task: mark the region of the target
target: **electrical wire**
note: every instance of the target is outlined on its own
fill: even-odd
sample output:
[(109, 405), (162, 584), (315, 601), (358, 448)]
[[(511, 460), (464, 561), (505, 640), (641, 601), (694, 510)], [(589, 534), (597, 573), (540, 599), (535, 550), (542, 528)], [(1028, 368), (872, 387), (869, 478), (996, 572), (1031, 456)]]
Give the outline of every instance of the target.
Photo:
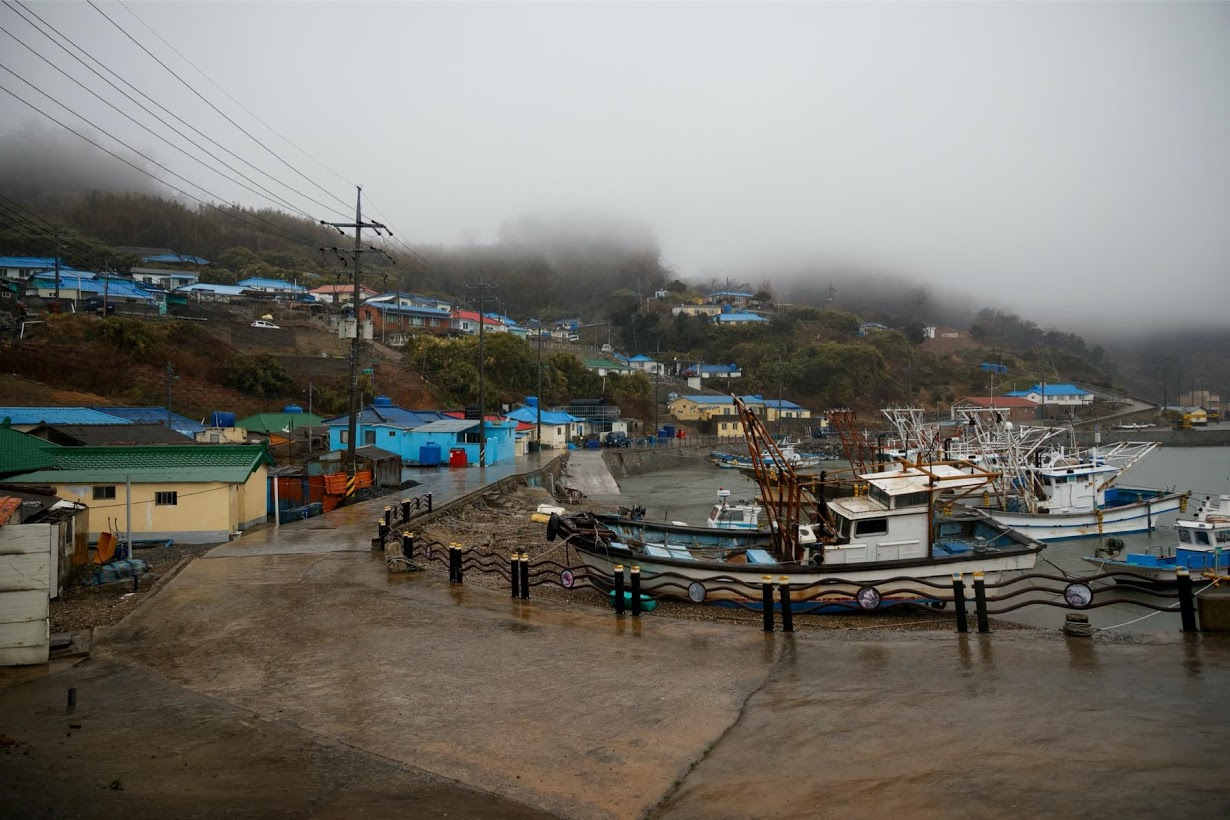
[(113, 88), (192, 144), (221, 163), (221, 159), (189, 138), (110, 81), (82, 59), (32, 21), (30, 16), (36, 19), (79, 52), (164, 113), (222, 151), (250, 168), (305, 199), (333, 213), (346, 215), (334, 207), (318, 200), (295, 187), (279, 179), (222, 144), (172, 111), (113, 70), (33, 10), (22, 0), (14, 0), (25, 11), (17, 9), (13, 0), (1, 0), (5, 5), (25, 22), (68, 54)]
[[(4, 85), (0, 85), (0, 89), (24, 105), (97, 148), (139, 172), (204, 206), (213, 208), (241, 222), (248, 222), (248, 227), (252, 227), (249, 220), (253, 220), (265, 226), (272, 226), (270, 233), (291, 242), (311, 247), (313, 251), (318, 250), (315, 246), (300, 239), (281, 233), (277, 226), (253, 214), (246, 214), (235, 206), (226, 208), (201, 198), (161, 178), (68, 125), (46, 111), (22, 97)], [(221, 199), (195, 183), (189, 183), (217, 199)], [(98, 128), (95, 124), (78, 114), (78, 116), (92, 126)], [(111, 137), (132, 150), (130, 146), (114, 137)]]
[(315, 219), (311, 215), (244, 174), (189, 138), (152, 112), (145, 110), (170, 129), (232, 171), (260, 188), (260, 191), (225, 174), (173, 142), (157, 131), (149, 127), (66, 72), (0, 24), (1, 31), (65, 77), (139, 127), (208, 170), (258, 196), (310, 219)]
[(293, 172), (345, 205), (344, 201), (300, 171), (288, 161), (223, 111), (168, 65), (91, 0), (85, 1), (123, 34), (210, 108)]

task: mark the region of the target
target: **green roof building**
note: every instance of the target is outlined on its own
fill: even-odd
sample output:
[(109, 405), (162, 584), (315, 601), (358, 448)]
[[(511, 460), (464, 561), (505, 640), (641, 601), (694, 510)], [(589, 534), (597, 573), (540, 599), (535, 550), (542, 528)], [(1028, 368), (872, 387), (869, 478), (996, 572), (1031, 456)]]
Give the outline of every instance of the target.
[(235, 422), (235, 426), (264, 435), (287, 433), (294, 429), (299, 429), (309, 426), (319, 426), (323, 424), (323, 418), (312, 413), (300, 412), (279, 412), (275, 413), (258, 413)]

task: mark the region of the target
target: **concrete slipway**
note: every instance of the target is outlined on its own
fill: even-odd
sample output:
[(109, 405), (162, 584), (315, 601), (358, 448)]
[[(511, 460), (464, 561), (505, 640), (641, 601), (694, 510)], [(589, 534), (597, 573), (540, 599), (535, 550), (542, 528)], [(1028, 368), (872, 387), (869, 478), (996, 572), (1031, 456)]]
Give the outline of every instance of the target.
[[(634, 817), (647, 813), (679, 817), (859, 816), (1224, 816), (1230, 806), (1224, 759), (1230, 732), (1230, 642), (1208, 636), (1081, 640), (1025, 630), (966, 636), (867, 629), (766, 635), (749, 626), (643, 617), (639, 622), (590, 609), (517, 601), (474, 585), (450, 589), (441, 570), (391, 577), (367, 548), (379, 501), (311, 521), (250, 535), (192, 563), (143, 607), (101, 639), (92, 659), (71, 669), (0, 691), (1, 813), (24, 816), (499, 816)], [(65, 690), (78, 687), (78, 711), (64, 715)]]

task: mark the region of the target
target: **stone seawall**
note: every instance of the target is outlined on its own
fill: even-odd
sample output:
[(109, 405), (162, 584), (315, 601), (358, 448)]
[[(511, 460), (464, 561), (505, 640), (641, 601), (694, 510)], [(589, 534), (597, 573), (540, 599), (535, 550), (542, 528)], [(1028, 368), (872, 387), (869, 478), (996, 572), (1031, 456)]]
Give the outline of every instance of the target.
[[(1219, 428), (1213, 429), (1198, 429), (1186, 430), (1164, 429), (1122, 430), (1102, 430), (1101, 441), (1106, 444), (1123, 441), (1160, 441), (1164, 446), (1183, 447), (1218, 446), (1230, 446), (1230, 428)], [(1094, 437), (1092, 431), (1078, 431), (1078, 440), (1082, 445), (1087, 446), (1093, 443)]]
[(667, 469), (678, 466), (689, 465), (706, 458), (711, 450), (711, 446), (633, 449), (607, 449), (603, 451), (603, 457), (612, 475), (617, 478)]
[(446, 503), (434, 506), (433, 512), (412, 518), (412, 526), (421, 526), (432, 522), (474, 502), (483, 496), (494, 493), (507, 494), (525, 486), (542, 487), (554, 496), (560, 484), (561, 474), (565, 467), (568, 459), (568, 454), (562, 454), (536, 469), (523, 473), (509, 475)]

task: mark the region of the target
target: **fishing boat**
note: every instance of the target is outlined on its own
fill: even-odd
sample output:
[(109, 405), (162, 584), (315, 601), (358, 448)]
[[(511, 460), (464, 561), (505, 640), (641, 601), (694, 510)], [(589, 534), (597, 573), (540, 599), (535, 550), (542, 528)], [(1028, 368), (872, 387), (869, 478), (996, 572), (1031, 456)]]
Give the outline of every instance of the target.
[(925, 457), (960, 458), (1000, 472), (982, 497), (980, 506), (997, 521), (1042, 542), (1152, 531), (1163, 514), (1183, 510), (1188, 494), (1171, 490), (1117, 486), (1120, 477), (1159, 447), (1159, 443), (1128, 441), (1086, 448), (1056, 444), (1060, 436), (1071, 433), (1070, 429), (1013, 424), (994, 408), (964, 408), (954, 411), (954, 425), (946, 427), (924, 421), (922, 411), (914, 408), (890, 408), (883, 411), (902, 441)]
[(989, 475), (970, 463), (917, 465), (859, 476), (863, 489), (858, 495), (824, 501), (822, 520), (801, 524), (774, 514), (769, 531), (618, 520), (588, 513), (552, 517), (548, 524), (548, 539), (565, 538), (595, 575), (609, 578), (617, 565), (639, 565), (642, 590), (650, 594), (684, 590), (692, 601), (740, 601), (754, 606), (766, 575), (799, 588), (839, 578), (840, 584), (826, 585), (827, 597), (800, 606), (803, 611), (849, 611), (851, 598), (874, 601), (876, 606), (906, 602), (935, 602), (914, 579), (945, 583), (955, 574), (982, 572), (991, 584), (1005, 573), (1031, 569), (1043, 545), (1000, 524), (981, 511), (954, 502), (986, 485)]
[[(753, 469), (753, 462), (750, 456), (728, 454), (718, 451), (710, 452), (709, 461), (721, 469), (738, 469), (746, 471)], [(819, 465), (823, 459), (820, 455), (799, 453), (791, 443), (780, 447), (781, 456), (792, 466), (797, 469), (805, 469)]]
[(1156, 583), (1175, 583), (1179, 568), (1184, 568), (1194, 575), (1209, 572), (1218, 575), (1230, 572), (1230, 495), (1221, 495), (1216, 499), (1205, 497), (1193, 520), (1178, 520), (1175, 525), (1177, 542), (1152, 552), (1128, 553), (1121, 557), (1102, 555), (1083, 556), (1083, 560), (1097, 567), (1102, 571), (1115, 571), (1137, 576)]

